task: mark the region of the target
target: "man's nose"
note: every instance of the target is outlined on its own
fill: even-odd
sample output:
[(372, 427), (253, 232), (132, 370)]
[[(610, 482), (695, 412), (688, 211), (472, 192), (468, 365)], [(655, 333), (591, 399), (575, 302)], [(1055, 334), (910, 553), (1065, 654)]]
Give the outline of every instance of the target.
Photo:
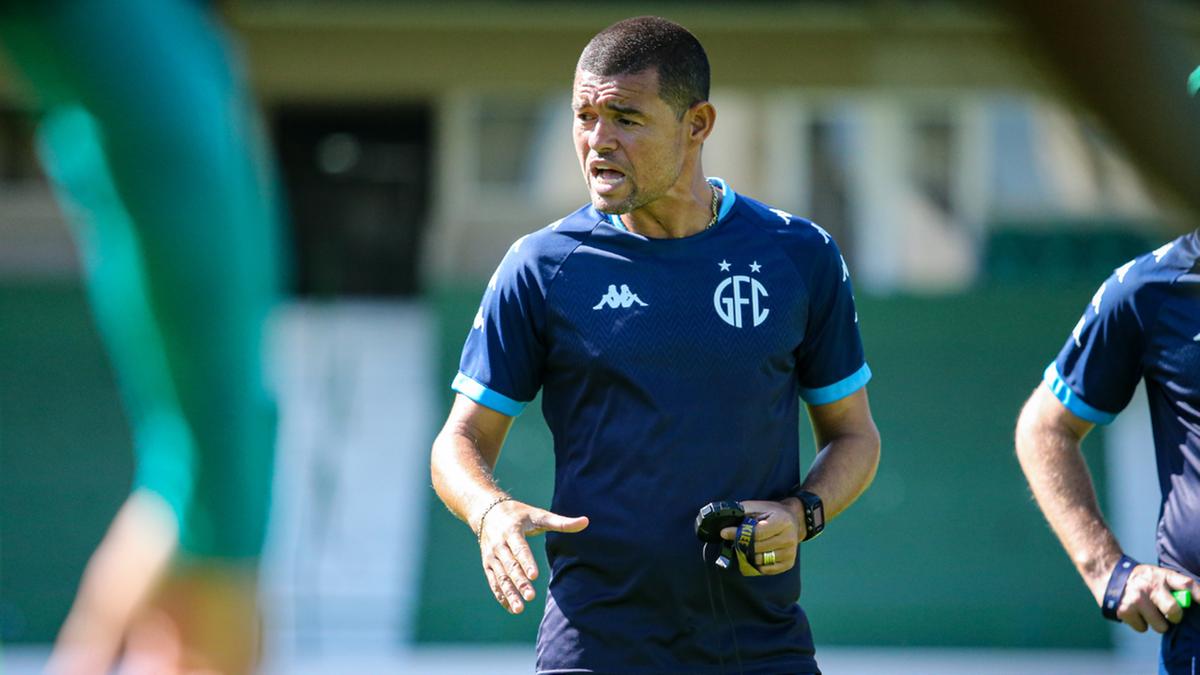
[(599, 119), (593, 127), (589, 135), (589, 145), (592, 150), (600, 154), (611, 152), (617, 148), (617, 143), (614, 125), (606, 120)]

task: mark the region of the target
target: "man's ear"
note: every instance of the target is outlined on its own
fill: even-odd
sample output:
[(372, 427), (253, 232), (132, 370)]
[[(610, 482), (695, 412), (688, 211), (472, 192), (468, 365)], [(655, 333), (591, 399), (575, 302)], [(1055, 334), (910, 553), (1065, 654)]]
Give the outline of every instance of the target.
[(711, 103), (705, 101), (694, 104), (685, 114), (685, 123), (688, 131), (689, 139), (699, 144), (704, 142), (711, 133), (715, 125), (716, 113), (715, 109)]

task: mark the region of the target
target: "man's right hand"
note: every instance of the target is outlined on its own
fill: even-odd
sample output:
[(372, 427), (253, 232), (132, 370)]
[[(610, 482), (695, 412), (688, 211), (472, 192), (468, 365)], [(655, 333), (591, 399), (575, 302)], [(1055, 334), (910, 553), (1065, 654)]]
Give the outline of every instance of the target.
[[(1129, 577), (1117, 611), (1118, 618), (1137, 632), (1145, 632), (1148, 627), (1161, 634), (1166, 632), (1172, 624), (1177, 624), (1182, 620), (1184, 611), (1171, 593), (1175, 590), (1189, 590), (1194, 598), (1200, 599), (1200, 584), (1190, 577), (1176, 571), (1150, 564), (1139, 564), (1134, 568)], [(1103, 589), (1101, 589), (1101, 603), (1103, 600)]]
[(574, 533), (584, 530), (589, 524), (588, 517), (566, 517), (514, 500), (507, 500), (497, 504), (486, 513), (479, 533), (482, 564), (490, 588), (498, 603), (513, 615), (523, 611), (524, 603), (533, 600), (535, 592), (531, 582), (538, 577), (538, 568), (526, 538), (548, 531)]

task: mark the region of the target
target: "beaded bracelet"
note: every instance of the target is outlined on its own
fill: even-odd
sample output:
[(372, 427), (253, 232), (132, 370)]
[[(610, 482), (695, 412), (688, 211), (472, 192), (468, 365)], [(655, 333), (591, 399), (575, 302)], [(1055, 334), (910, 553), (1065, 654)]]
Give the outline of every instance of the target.
[(478, 531), (476, 533), (477, 537), (477, 541), (481, 542), (484, 523), (486, 517), (494, 507), (503, 502), (512, 500), (513, 498), (509, 496), (502, 496), (493, 501), (484, 509), (482, 514), (479, 519)]

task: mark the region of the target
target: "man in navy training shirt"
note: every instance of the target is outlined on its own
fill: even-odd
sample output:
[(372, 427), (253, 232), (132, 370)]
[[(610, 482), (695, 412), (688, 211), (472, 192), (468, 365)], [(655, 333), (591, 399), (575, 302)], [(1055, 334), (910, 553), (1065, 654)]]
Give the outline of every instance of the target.
[[(516, 615), (533, 596), (538, 570), (525, 537), (545, 532), (551, 577), (538, 639), (538, 673), (817, 673), (812, 636), (799, 599), (798, 544), (821, 531), (807, 526), (805, 517), (838, 515), (866, 489), (878, 467), (879, 441), (864, 389), (868, 379), (847, 268), (829, 234), (814, 224), (739, 194), (721, 180), (704, 178), (701, 149), (714, 126), (707, 56), (694, 36), (676, 24), (652, 16), (620, 21), (594, 37), (580, 56), (573, 84), (574, 142), (592, 203), (513, 244), (489, 283), (465, 346), (453, 387), (459, 394), (432, 451), (432, 482), (443, 501), (479, 537), (484, 575), (498, 603)], [(557, 462), (551, 511), (513, 500), (494, 483), (492, 471), (513, 419), (540, 389)], [(704, 560), (692, 527), (698, 510), (711, 501), (737, 499), (758, 518), (752, 562), (763, 574), (746, 576)], [(819, 452), (800, 483), (799, 399), (806, 403)]]
[[(1200, 654), (1200, 615), (1193, 609), (1185, 610), (1172, 592), (1185, 590), (1200, 599), (1200, 415), (1200, 232), (1192, 232), (1121, 266), (1100, 286), (1057, 358), (1045, 371), (1044, 383), (1037, 388), (1021, 413), (1016, 436), (1017, 455), (1038, 503), (1107, 618), (1122, 621), (1141, 633), (1149, 627), (1163, 635), (1160, 673), (1195, 673)], [(1082, 438), (1097, 424), (1107, 424), (1128, 404), (1139, 381), (1144, 379), (1149, 402), (1162, 503), (1157, 532), (1158, 564), (1141, 564), (1123, 555), (1122, 549), (1100, 513), (1090, 476), (1079, 449)]]

